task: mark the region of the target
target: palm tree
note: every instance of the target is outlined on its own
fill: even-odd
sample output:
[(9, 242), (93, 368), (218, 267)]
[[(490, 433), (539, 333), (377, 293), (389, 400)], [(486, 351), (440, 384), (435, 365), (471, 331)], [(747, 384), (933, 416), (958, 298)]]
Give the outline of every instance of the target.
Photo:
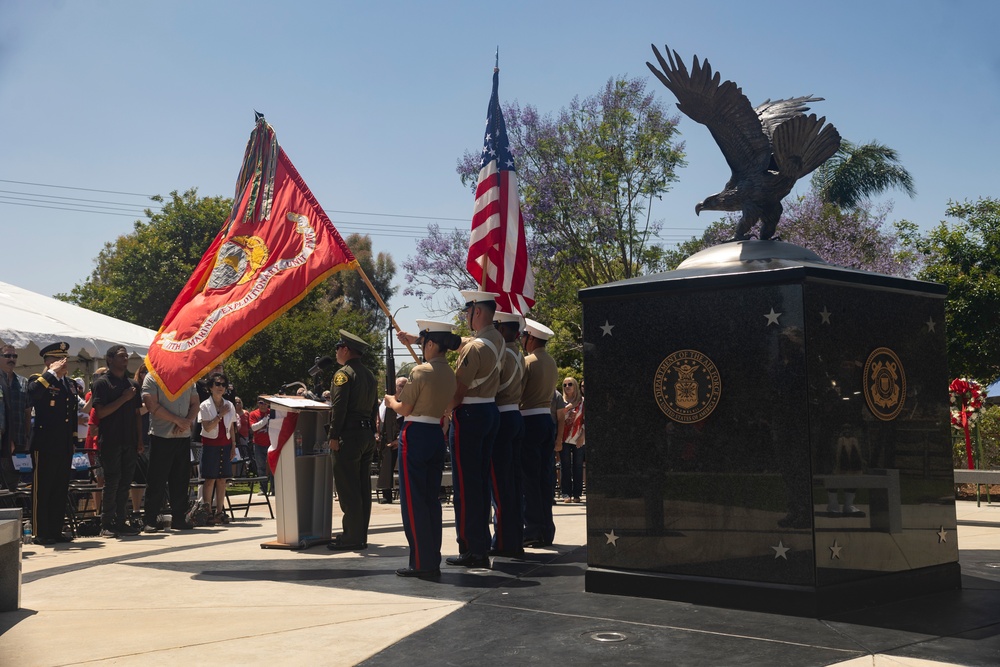
[(811, 181), (823, 201), (845, 208), (853, 208), (863, 201), (893, 188), (902, 190), (912, 197), (916, 195), (911, 174), (900, 163), (896, 150), (875, 142), (860, 145), (844, 140), (836, 154), (815, 171)]

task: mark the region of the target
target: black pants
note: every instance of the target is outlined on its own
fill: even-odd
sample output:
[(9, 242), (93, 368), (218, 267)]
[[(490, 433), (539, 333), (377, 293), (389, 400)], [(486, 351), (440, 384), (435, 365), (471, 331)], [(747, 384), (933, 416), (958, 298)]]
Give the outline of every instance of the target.
[(524, 540), (538, 540), (544, 545), (551, 545), (554, 539), (555, 531), (552, 509), (554, 485), (554, 441), (555, 425), (549, 414), (524, 416), (524, 434), (521, 452), (521, 470), (523, 483), (524, 503)]
[[(18, 473), (14, 467), (12, 459), (10, 455), (0, 456), (0, 482), (2, 482), (2, 488), (15, 492), (18, 486), (19, 477)], [(7, 504), (3, 506), (0, 500), (0, 506), (14, 507), (14, 499), (11, 495), (7, 500)]]
[[(102, 520), (102, 527), (110, 529), (124, 525), (127, 517), (125, 511), (126, 504), (128, 500), (130, 487), (133, 479), (137, 458), (137, 450), (135, 446), (127, 446), (117, 442), (102, 441), (100, 447), (100, 455), (103, 468), (105, 481)], [(138, 507), (133, 510), (138, 511)]]
[(340, 441), (340, 451), (332, 453), (334, 480), (339, 503), (343, 514), (342, 522), (343, 530), (341, 541), (345, 544), (367, 544), (367, 534), (370, 520), (372, 500), (370, 481), (372, 460), (375, 447), (374, 433), (366, 430), (357, 430), (342, 434)]
[(68, 443), (61, 451), (46, 450), (34, 452), (33, 511), (33, 532), (36, 537), (44, 539), (55, 539), (61, 535), (67, 506), (73, 447)]
[(184, 523), (187, 509), (190, 477), (190, 437), (166, 438), (151, 435), (151, 440), (147, 478), (147, 489), (144, 518), (146, 525), (157, 525), (157, 520), (162, 508), (165, 491), (169, 488), (169, 497), (173, 527)]

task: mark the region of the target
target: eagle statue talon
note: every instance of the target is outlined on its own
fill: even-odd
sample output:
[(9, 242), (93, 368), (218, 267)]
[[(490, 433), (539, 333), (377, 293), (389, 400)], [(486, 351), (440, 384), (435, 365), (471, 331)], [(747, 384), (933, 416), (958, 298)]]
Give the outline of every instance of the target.
[(677, 53), (665, 46), (666, 58), (652, 45), (659, 67), (646, 63), (653, 74), (676, 96), (678, 109), (693, 120), (706, 126), (719, 146), (733, 173), (722, 191), (706, 198), (695, 206), (696, 215), (703, 210), (742, 211), (744, 215), (734, 232), (734, 240), (747, 240), (754, 225), (763, 220), (760, 240), (772, 239), (782, 211), (781, 200), (789, 194), (797, 181), (817, 168), (839, 149), (841, 138), (835, 127), (813, 114), (806, 115), (809, 103), (820, 101), (824, 98), (808, 96), (773, 101), (769, 99), (754, 108), (738, 86), (732, 81), (723, 81), (707, 61), (694, 56), (690, 71)]

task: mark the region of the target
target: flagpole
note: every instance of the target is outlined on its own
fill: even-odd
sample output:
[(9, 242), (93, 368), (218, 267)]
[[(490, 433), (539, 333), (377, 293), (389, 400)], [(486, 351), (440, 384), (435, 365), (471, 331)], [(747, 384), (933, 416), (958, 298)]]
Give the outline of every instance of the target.
[[(380, 307), (387, 316), (398, 334), (403, 332), (395, 320), (392, 314), (379, 295), (359, 263), (356, 269), (363, 281), (367, 286)], [(405, 344), (415, 362), (420, 363), (420, 360), (409, 343)]]
[[(482, 256), (480, 263), (482, 274), (479, 286), (479, 291), (486, 291), (486, 286), (489, 262), (488, 257), (489, 249), (488, 247)], [(496, 75), (499, 71), (499, 48), (497, 45), (495, 56), (495, 63), (494, 72)], [(494, 136), (496, 136), (495, 130), (496, 126), (494, 124)], [(496, 119), (494, 117), (494, 123), (496, 123)]]

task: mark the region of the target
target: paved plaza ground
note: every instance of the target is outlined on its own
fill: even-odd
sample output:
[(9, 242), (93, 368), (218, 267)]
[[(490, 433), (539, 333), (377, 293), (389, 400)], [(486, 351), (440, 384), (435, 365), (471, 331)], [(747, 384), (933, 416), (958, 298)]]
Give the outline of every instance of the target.
[[(964, 589), (822, 620), (714, 608), (683, 603), (584, 593), (586, 506), (556, 506), (557, 544), (549, 549), (530, 550), (524, 560), (495, 559), (492, 570), (467, 570), (445, 566), (438, 582), (399, 578), (393, 570), (406, 565), (407, 554), (398, 505), (374, 505), (369, 549), (362, 553), (334, 553), (319, 545), (304, 551), (264, 550), (258, 545), (275, 537), (275, 524), (264, 507), (253, 507), (249, 519), (189, 532), (165, 532), (116, 540), (86, 537), (58, 547), (24, 547), (22, 611), (0, 613), (0, 664), (20, 667), (89, 664), (142, 665), (522, 665), (879, 665), (1000, 665), (1000, 505), (957, 503)], [(445, 506), (445, 555), (453, 554), (453, 512)]]

